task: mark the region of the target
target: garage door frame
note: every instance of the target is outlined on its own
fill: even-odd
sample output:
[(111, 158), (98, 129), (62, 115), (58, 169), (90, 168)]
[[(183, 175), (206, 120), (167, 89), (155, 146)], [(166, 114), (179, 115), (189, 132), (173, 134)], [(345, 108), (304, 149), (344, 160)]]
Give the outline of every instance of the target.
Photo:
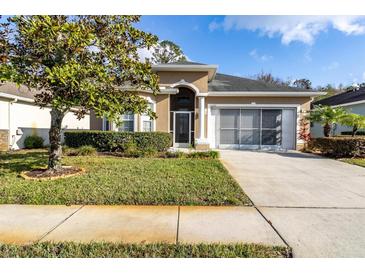
[[(300, 104), (208, 104), (208, 127), (207, 138), (209, 141), (211, 148), (220, 148), (215, 134), (219, 134), (219, 126), (216, 125), (219, 115), (220, 109), (282, 109), (280, 110), (289, 109), (294, 110), (294, 122), (293, 131), (294, 137), (293, 148), (294, 150), (297, 146), (298, 141), (297, 136), (299, 122)], [(241, 145), (237, 144), (227, 145), (222, 149), (277, 149), (282, 150), (282, 148), (280, 147), (265, 146), (257, 148), (253, 147), (245, 147)]]

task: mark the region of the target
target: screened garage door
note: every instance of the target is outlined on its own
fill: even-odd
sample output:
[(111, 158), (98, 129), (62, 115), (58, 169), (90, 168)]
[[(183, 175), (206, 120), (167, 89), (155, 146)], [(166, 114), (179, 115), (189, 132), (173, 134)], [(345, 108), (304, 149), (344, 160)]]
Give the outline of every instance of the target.
[(216, 138), (220, 148), (261, 149), (295, 149), (296, 123), (296, 109), (286, 109), (250, 108), (241, 108), (239, 109), (220, 109), (219, 114), (219, 119), (217, 119), (217, 134)]

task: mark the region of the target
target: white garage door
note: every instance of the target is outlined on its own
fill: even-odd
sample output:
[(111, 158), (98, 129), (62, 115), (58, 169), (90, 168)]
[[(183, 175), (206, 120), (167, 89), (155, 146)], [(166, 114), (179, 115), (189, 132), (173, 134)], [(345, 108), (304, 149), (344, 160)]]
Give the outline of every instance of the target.
[(217, 121), (217, 126), (216, 139), (218, 142), (220, 148), (261, 149), (295, 149), (296, 115), (296, 110), (291, 108), (286, 109), (272, 108), (239, 108), (235, 109), (220, 109)]

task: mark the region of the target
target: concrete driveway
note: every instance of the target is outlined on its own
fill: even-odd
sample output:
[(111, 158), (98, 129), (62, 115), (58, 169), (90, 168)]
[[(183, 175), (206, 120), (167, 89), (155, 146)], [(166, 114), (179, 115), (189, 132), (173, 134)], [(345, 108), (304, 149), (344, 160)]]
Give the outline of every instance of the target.
[(359, 167), (312, 155), (295, 152), (282, 153), (243, 151), (228, 151), (221, 151), (222, 162), (253, 202), (258, 209), (292, 248), (295, 257), (365, 257), (365, 168)]

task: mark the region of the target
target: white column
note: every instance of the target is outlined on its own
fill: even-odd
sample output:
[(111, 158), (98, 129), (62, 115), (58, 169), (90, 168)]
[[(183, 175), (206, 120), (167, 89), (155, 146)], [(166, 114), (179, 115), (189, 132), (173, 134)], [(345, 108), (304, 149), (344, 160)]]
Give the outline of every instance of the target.
[(201, 141), (205, 139), (205, 97), (201, 96), (197, 98), (199, 98), (199, 115), (200, 127), (199, 138)]

